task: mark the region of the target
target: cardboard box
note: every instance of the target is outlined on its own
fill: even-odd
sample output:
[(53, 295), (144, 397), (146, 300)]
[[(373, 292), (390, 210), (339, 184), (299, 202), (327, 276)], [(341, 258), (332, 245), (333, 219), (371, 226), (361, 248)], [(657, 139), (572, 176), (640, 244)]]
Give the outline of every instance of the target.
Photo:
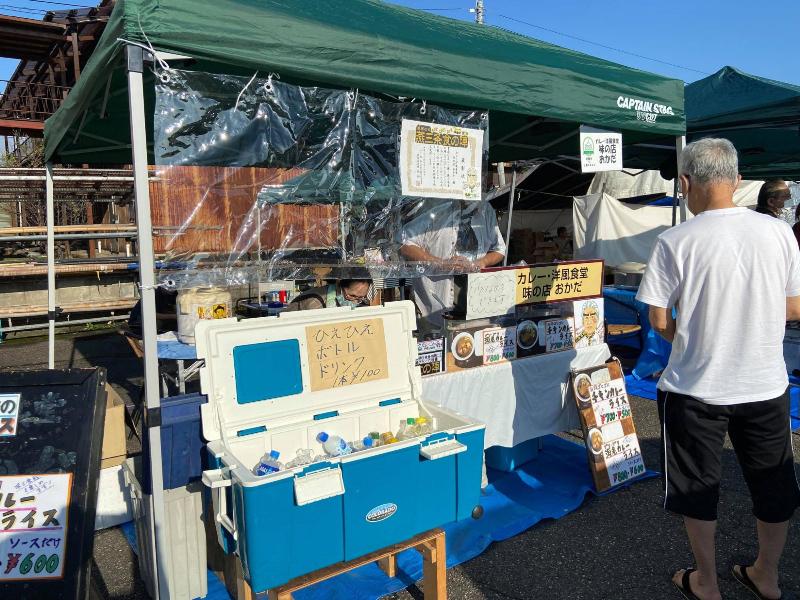
[(106, 384), (107, 400), (101, 460), (101, 469), (117, 466), (122, 464), (125, 460), (127, 455), (126, 442), (124, 412), (126, 410), (124, 402), (117, 392), (112, 388), (110, 384)]

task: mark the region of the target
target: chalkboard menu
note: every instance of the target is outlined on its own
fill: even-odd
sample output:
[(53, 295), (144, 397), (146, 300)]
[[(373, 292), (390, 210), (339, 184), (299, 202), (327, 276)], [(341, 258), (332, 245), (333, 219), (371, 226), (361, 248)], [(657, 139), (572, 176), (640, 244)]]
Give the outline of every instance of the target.
[(0, 437), (0, 597), (30, 600), (84, 599), (88, 596), (99, 470), (106, 402), (105, 371), (101, 369), (77, 369), (2, 373), (0, 381), (0, 428), (5, 420), (5, 431)]
[(621, 366), (618, 360), (613, 359), (603, 364), (585, 369), (572, 371), (572, 385), (579, 413), (591, 471), (597, 491), (601, 492), (643, 475), (645, 468), (640, 448)]

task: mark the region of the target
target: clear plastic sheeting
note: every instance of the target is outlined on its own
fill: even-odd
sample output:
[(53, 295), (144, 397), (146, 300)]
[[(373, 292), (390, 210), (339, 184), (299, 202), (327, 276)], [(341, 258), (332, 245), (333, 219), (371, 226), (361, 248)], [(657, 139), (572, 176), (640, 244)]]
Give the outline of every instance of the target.
[[(172, 288), (243, 285), (259, 281), (364, 276), (391, 278), (459, 273), (473, 268), (461, 261), (406, 262), (400, 253), (404, 230), (413, 221), (418, 231), (421, 215), (463, 212), (465, 204), (485, 204), (402, 196), (399, 175), (400, 132), (404, 118), (483, 131), (482, 159), (484, 175), (488, 173), (488, 117), (486, 112), (452, 110), (418, 101), (407, 102), (383, 100), (354, 91), (295, 86), (273, 77), (247, 77), (169, 70), (156, 87), (154, 150), (156, 166), (150, 185), (156, 253), (166, 256), (159, 276), (161, 285)], [(466, 230), (459, 238), (465, 245), (462, 256), (468, 256), (473, 239)], [(441, 217), (430, 219), (429, 229), (435, 229)]]

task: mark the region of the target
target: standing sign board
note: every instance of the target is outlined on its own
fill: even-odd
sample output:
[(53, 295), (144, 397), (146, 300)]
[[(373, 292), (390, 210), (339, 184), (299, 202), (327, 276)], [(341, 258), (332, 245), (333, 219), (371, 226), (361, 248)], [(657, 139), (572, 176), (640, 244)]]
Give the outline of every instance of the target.
[(581, 173), (590, 173), (608, 171), (617, 171), (623, 169), (622, 148), (622, 133), (601, 130), (581, 125), (579, 136), (581, 163)]
[(481, 199), (484, 130), (404, 119), (402, 123), (399, 164), (402, 194), (408, 196), (476, 201)]
[(580, 370), (572, 370), (572, 384), (586, 445), (589, 464), (597, 491), (602, 492), (642, 475), (645, 470), (620, 363), (616, 358), (602, 365)]
[(0, 595), (4, 598), (63, 600), (87, 597), (90, 576), (99, 472), (106, 404), (105, 373), (103, 369), (71, 369), (4, 373), (0, 380), (0, 405), (5, 417), (16, 412), (16, 435), (0, 437)]

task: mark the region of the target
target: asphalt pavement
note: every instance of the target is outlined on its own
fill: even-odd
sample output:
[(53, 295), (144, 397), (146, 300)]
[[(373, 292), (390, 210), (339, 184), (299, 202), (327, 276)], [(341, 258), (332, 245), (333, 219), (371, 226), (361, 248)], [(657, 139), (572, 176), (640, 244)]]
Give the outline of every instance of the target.
[[(455, 599), (527, 600), (540, 599), (556, 600), (681, 599), (670, 583), (670, 573), (693, 564), (680, 519), (663, 511), (662, 482), (656, 477), (603, 497), (588, 496), (579, 509), (557, 520), (548, 520), (513, 538), (491, 545), (483, 554), (448, 571), (448, 596)], [(749, 495), (729, 442), (725, 445), (718, 540), (718, 558), (722, 595), (726, 600), (753, 599), (729, 574), (733, 562), (750, 562), (756, 554), (757, 548)], [(112, 332), (90, 332), (56, 338), (57, 368), (101, 366), (108, 370), (108, 379), (127, 402), (137, 397), (142, 381), (141, 362), (136, 359), (122, 336)], [(118, 527), (95, 534), (93, 574), (102, 597), (116, 600), (147, 599), (134, 554)], [(39, 338), (0, 343), (0, 369), (39, 369), (47, 367), (47, 341)], [(656, 404), (648, 399), (632, 398), (634, 416), (647, 467), (659, 468), (659, 430)], [(789, 591), (800, 597), (800, 516), (794, 516), (782, 565), (782, 582), (785, 596)], [(404, 591), (387, 597), (395, 600), (422, 599), (420, 588), (413, 586)], [(800, 436), (794, 435), (795, 468), (800, 478)], [(129, 445), (129, 453), (139, 449), (134, 438)]]

